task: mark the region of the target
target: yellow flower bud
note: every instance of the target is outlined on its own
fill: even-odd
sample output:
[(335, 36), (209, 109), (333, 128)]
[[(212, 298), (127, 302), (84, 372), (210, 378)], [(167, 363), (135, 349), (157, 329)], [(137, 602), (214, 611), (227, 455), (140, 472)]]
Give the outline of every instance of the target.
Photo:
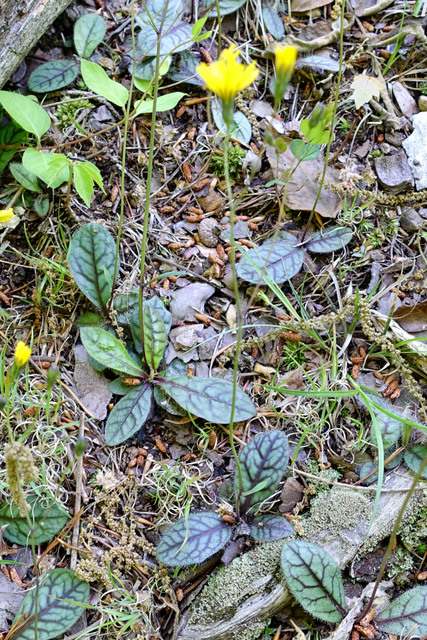
[(17, 344), (14, 355), (14, 363), (17, 367), (22, 368), (28, 361), (31, 355), (31, 349), (24, 342), (20, 341)]
[(0, 224), (2, 224), (10, 222), (14, 216), (13, 208), (11, 208), (4, 210), (0, 210)]
[(277, 109), (281, 99), (282, 99), (294, 69), (297, 56), (297, 49), (292, 46), (285, 46), (283, 47), (277, 46), (275, 50), (275, 62), (276, 76), (273, 85), (273, 92), (275, 100), (275, 107)]

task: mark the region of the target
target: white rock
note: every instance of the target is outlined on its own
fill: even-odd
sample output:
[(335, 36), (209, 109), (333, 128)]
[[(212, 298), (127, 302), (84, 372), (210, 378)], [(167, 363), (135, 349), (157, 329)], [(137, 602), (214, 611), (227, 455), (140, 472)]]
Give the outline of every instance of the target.
[(412, 134), (407, 139), (403, 141), (402, 145), (408, 157), (408, 161), (415, 180), (416, 190), (421, 190), (427, 188), (427, 147), (426, 143), (427, 137), (427, 112), (421, 112), (414, 115), (412, 119), (414, 130)]

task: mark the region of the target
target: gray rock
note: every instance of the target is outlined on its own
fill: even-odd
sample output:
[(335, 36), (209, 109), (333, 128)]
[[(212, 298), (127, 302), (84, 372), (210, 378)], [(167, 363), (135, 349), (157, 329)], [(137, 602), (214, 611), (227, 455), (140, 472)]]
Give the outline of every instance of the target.
[(424, 222), (423, 218), (419, 215), (415, 209), (409, 208), (404, 211), (404, 212), (400, 219), (400, 225), (406, 232), (411, 233), (416, 232), (423, 226)]
[(385, 135), (385, 140), (391, 145), (395, 147), (401, 147), (402, 145), (403, 140), (405, 139), (405, 135), (401, 132), (394, 131), (392, 132), (386, 132)]
[(173, 317), (174, 322), (179, 321), (185, 321), (190, 322), (195, 320), (194, 313), (203, 313), (205, 302), (215, 293), (215, 288), (207, 283), (193, 283), (181, 289), (178, 289), (171, 294), (170, 311)]
[(427, 188), (427, 147), (426, 143), (427, 137), (427, 112), (423, 111), (413, 116), (412, 120), (414, 128), (413, 132), (402, 144), (407, 155), (409, 165), (415, 179), (416, 189), (421, 190)]
[(392, 83), (393, 93), (402, 113), (408, 117), (412, 117), (418, 110), (416, 102), (409, 92), (400, 82), (397, 81)]
[(410, 167), (404, 151), (398, 151), (397, 154), (375, 158), (375, 169), (380, 183), (384, 189), (392, 194), (397, 194), (405, 191), (409, 189), (413, 186), (414, 182)]

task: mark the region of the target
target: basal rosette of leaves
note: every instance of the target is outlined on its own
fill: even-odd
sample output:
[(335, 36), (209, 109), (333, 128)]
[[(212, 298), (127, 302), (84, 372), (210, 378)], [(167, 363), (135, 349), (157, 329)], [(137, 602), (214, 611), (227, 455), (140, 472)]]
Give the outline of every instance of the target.
[[(167, 336), (172, 323), (171, 315), (158, 296), (143, 301), (142, 329), (143, 337), (141, 342), (138, 291), (118, 296), (112, 301), (115, 252), (116, 244), (110, 233), (100, 225), (90, 223), (80, 228), (75, 234), (71, 243), (68, 260), (71, 273), (77, 285), (97, 309), (99, 314), (86, 314), (79, 320), (81, 339), (93, 363), (98, 370), (109, 368), (120, 376), (110, 384), (112, 392), (124, 396), (115, 406), (108, 417), (105, 430), (106, 443), (111, 446), (119, 444), (141, 429), (150, 414), (153, 400), (165, 407), (164, 398), (196, 416), (214, 422), (227, 424), (230, 420), (234, 387), (231, 382), (217, 378), (190, 377), (176, 374), (174, 367), (164, 367), (162, 363), (167, 343)], [(256, 408), (246, 394), (238, 388), (234, 416), (236, 422), (244, 421), (256, 415)], [(125, 346), (118, 340), (110, 324), (109, 312), (113, 308), (118, 323), (128, 326), (130, 336)]]

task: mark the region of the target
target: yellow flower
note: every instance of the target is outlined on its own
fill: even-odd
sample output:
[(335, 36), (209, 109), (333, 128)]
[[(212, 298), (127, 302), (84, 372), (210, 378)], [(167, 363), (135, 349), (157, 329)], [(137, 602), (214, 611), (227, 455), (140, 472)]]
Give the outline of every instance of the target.
[(22, 368), (28, 361), (30, 357), (31, 353), (31, 349), (24, 342), (20, 341), (17, 344), (14, 355), (14, 363), (17, 367)]
[(0, 224), (9, 222), (13, 217), (14, 215), (13, 208), (11, 208), (4, 210), (0, 210)]
[(296, 61), (297, 55), (297, 49), (292, 46), (285, 46), (283, 47), (277, 46), (275, 50), (275, 62), (276, 72), (277, 76), (290, 76), (294, 69)]
[(196, 70), (205, 82), (208, 89), (217, 95), (222, 102), (224, 119), (227, 124), (232, 124), (232, 118), (233, 102), (236, 95), (250, 85), (257, 77), (259, 73), (254, 62), (248, 65), (237, 62), (238, 50), (234, 51), (234, 47), (232, 45), (227, 49), (223, 50), (218, 61), (210, 64), (202, 63), (196, 67)]

